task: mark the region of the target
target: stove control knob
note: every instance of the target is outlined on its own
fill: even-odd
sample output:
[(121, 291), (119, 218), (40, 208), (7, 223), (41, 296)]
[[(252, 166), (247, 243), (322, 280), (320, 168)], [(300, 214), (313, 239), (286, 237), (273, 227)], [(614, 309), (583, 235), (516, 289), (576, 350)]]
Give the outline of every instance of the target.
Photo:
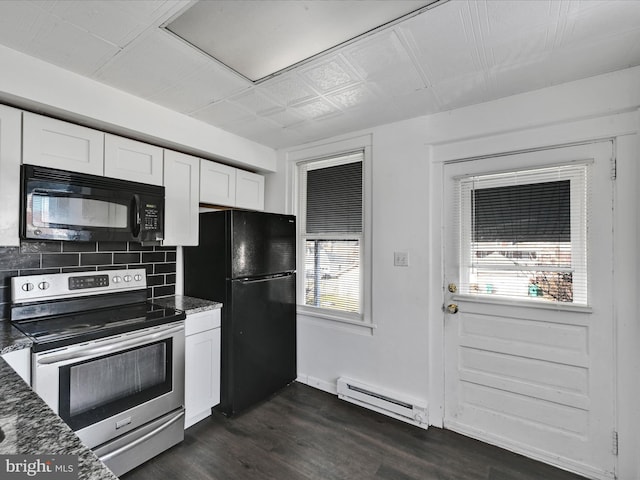
[(134, 280), (138, 282), (143, 280), (141, 279), (143, 278), (141, 274), (137, 274), (135, 275), (134, 276)]
[(132, 280), (132, 276), (130, 275), (125, 275), (124, 277), (124, 281), (126, 282), (130, 282)]
[(21, 289), (26, 292), (30, 291), (34, 289), (34, 285), (31, 283), (26, 283), (21, 286)]
[(41, 290), (47, 290), (50, 286), (51, 285), (47, 282), (45, 281), (38, 283), (38, 288)]
[(117, 284), (121, 282), (122, 280), (123, 279), (119, 276), (114, 276), (113, 279), (113, 283)]

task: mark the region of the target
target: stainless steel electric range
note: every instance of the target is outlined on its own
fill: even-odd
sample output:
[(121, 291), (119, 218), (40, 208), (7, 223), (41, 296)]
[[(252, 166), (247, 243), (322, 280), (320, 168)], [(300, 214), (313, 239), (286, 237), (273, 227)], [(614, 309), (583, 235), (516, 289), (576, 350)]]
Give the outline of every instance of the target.
[(87, 447), (91, 448), (116, 475), (122, 474), (184, 439), (184, 312), (159, 306), (147, 301), (146, 273), (144, 269), (91, 272), (12, 277), (11, 320), (16, 327), (33, 340), (32, 355), (32, 387), (43, 399), (77, 434)]

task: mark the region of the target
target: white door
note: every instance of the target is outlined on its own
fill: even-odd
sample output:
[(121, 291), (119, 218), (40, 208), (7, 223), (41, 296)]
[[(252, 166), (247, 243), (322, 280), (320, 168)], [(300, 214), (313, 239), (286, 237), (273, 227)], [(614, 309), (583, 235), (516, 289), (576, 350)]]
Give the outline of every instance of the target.
[[(612, 268), (612, 142), (604, 142), (452, 163), (444, 166), (445, 203), (444, 212), (444, 285), (445, 307), (445, 427), (593, 478), (614, 478), (615, 462), (614, 383), (615, 379)], [(567, 192), (540, 208), (539, 183), (570, 185)], [(503, 231), (506, 224), (526, 224), (515, 239)], [(546, 231), (559, 230), (562, 245), (550, 246)], [(479, 192), (492, 187), (494, 205)], [(528, 201), (518, 194), (524, 188), (534, 192)], [(522, 216), (526, 215), (539, 217), (536, 222)]]

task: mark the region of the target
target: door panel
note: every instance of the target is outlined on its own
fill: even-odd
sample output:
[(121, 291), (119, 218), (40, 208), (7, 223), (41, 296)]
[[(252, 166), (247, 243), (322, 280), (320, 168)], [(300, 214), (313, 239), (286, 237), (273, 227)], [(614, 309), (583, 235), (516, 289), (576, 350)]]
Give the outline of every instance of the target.
[(588, 303), (582, 306), (562, 302), (548, 303), (526, 299), (501, 298), (494, 295), (448, 293), (446, 287), (445, 304), (457, 304), (458, 313), (445, 313), (445, 427), (594, 478), (613, 478), (615, 467), (612, 440), (614, 429), (614, 391), (612, 273), (612, 181), (610, 177), (611, 141), (449, 164), (444, 168), (445, 196), (445, 271), (444, 286), (461, 282), (460, 220), (470, 215), (460, 215), (456, 184), (465, 176), (524, 170), (573, 162), (588, 162), (592, 181), (589, 225), (587, 237), (588, 286)]

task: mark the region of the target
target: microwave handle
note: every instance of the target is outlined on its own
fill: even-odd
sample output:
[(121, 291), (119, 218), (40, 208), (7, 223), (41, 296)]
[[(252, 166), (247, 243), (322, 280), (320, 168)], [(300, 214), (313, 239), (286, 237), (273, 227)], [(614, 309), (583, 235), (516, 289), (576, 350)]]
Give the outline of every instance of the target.
[(131, 220), (132, 228), (132, 234), (135, 239), (139, 236), (141, 227), (140, 208), (140, 197), (138, 194), (134, 194), (132, 199), (132, 203), (131, 207), (132, 209), (131, 214), (132, 222)]

